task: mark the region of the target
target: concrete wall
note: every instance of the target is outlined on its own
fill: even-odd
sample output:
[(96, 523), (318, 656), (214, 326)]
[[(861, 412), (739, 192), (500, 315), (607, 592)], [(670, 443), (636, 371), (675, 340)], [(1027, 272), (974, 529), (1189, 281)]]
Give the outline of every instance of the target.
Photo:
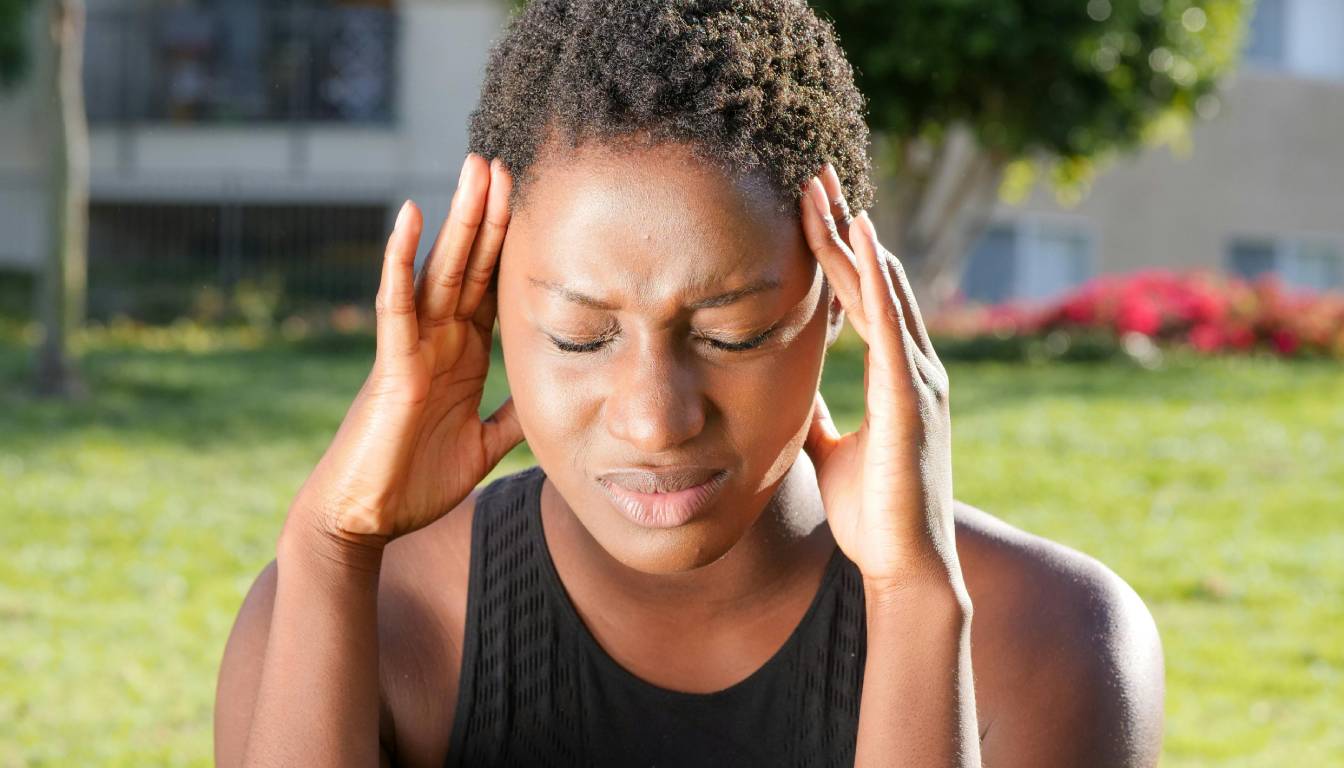
[(1306, 236), (1344, 242), (1344, 82), (1253, 72), (1242, 75), (1227, 92), (1219, 116), (1196, 126), (1192, 132), (1193, 148), (1188, 156), (1175, 156), (1169, 148), (1151, 149), (1120, 160), (1097, 180), (1091, 194), (1075, 208), (1058, 206), (1050, 190), (1039, 187), (1023, 206), (999, 205), (994, 217), (1002, 222), (1034, 216), (1067, 217), (1094, 233), (1099, 271), (1126, 271), (1145, 266), (1222, 268), (1229, 239), (1240, 236)]
[[(401, 0), (396, 118), (390, 127), (224, 127), (163, 125), (97, 129), (92, 136), (94, 200), (363, 202), (387, 205), (389, 219), (404, 198), (419, 202), (431, 228), (445, 215), (465, 147), (466, 118), (475, 103), (489, 46), (503, 29), (504, 0)], [(1194, 128), (1192, 154), (1175, 158), (1168, 149), (1149, 150), (1122, 160), (1099, 179), (1091, 195), (1077, 208), (1061, 208), (1042, 187), (1021, 207), (999, 206), (995, 215), (1000, 222), (1026, 218), (1064, 223), (1088, 234), (1098, 271), (1123, 271), (1149, 265), (1222, 267), (1228, 239), (1240, 235), (1344, 237), (1344, 81), (1250, 72), (1228, 91), (1219, 116)], [(0, 101), (0, 264), (35, 264), (45, 244), (43, 168), (45, 117), (30, 82)]]

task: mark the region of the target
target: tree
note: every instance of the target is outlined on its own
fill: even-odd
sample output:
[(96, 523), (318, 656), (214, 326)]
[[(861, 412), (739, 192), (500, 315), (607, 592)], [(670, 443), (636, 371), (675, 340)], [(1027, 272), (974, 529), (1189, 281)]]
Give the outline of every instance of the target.
[(907, 267), (925, 309), (939, 305), (956, 291), (965, 253), (984, 229), (1007, 176), (1019, 186), (1035, 166), (1046, 165), (1059, 188), (1076, 194), (1084, 190), (1098, 166), (1115, 154), (1146, 142), (1180, 135), (1193, 118), (1217, 111), (1217, 82), (1237, 61), (1250, 0), (810, 0), (819, 13), (832, 20), (867, 98), (883, 202), (884, 239)]
[(42, 48), (48, 60), (40, 67), (30, 67), (28, 11), (32, 0), (0, 0), (0, 85), (13, 85), (32, 68), (44, 79), (39, 85), (49, 126), (46, 136), (49, 142), (50, 235), (38, 285), (36, 306), (46, 333), (36, 359), (36, 389), (41, 395), (77, 396), (85, 390), (69, 350), (69, 335), (82, 324), (85, 309), (89, 167), (88, 133), (82, 85), (82, 63), (85, 10), (83, 0), (44, 0), (39, 7), (45, 12), (50, 43)]

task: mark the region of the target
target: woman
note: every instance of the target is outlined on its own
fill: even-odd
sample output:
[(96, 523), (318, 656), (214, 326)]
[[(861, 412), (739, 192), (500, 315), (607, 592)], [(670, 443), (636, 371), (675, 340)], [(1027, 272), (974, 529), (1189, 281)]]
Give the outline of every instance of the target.
[[(378, 297), (377, 360), (330, 447), (292, 503), (272, 562), (246, 597), (222, 663), (216, 715), (217, 762), (230, 765), (841, 765), (1152, 766), (1159, 752), (1163, 697), (1161, 649), (1152, 619), (1134, 592), (1100, 563), (952, 500), (948, 383), (898, 262), (883, 249), (865, 212), (871, 203), (861, 98), (831, 32), (800, 0), (533, 1), (494, 51), (452, 208), (418, 280), (411, 269), (423, 222), (414, 204), (404, 205), (387, 245)], [(856, 433), (839, 436), (817, 389), (825, 351), (847, 318), (867, 344), (864, 423)], [(496, 316), (513, 397), (485, 421), (477, 416)], [(502, 455), (526, 438), (540, 465), (475, 489)]]

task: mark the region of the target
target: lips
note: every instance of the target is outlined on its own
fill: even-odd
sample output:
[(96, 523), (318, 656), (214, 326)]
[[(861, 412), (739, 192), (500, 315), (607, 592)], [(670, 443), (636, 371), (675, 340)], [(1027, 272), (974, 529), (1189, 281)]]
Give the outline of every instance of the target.
[(646, 469), (628, 469), (609, 472), (597, 477), (599, 484), (618, 510), (637, 525), (650, 528), (671, 528), (686, 524), (701, 513), (724, 484), (728, 472), (719, 469), (700, 467), (677, 467), (654, 470)]
[(676, 467), (656, 470), (622, 470), (609, 472), (599, 476), (599, 480), (614, 484), (634, 493), (651, 494), (671, 493), (702, 485), (719, 473), (718, 469), (699, 467)]

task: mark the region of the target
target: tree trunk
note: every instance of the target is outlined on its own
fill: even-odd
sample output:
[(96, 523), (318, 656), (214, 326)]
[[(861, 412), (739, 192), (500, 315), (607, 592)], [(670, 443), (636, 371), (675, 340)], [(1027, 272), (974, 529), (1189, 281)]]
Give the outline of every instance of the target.
[(89, 142), (82, 83), (82, 66), (85, 11), (83, 0), (48, 0), (52, 56), (47, 91), (50, 117), (49, 146), (50, 223), (47, 256), (39, 281), (36, 305), (45, 333), (37, 354), (35, 386), (38, 395), (72, 398), (85, 396), (86, 390), (70, 348), (70, 335), (82, 325), (85, 311), (89, 169)]
[(879, 155), (881, 207), (879, 225), (884, 243), (904, 264), (922, 314), (933, 314), (957, 292), (966, 255), (988, 225), (998, 194), (1007, 159), (981, 148), (970, 130), (963, 126), (951, 126), (939, 140), (877, 139), (876, 146)]

